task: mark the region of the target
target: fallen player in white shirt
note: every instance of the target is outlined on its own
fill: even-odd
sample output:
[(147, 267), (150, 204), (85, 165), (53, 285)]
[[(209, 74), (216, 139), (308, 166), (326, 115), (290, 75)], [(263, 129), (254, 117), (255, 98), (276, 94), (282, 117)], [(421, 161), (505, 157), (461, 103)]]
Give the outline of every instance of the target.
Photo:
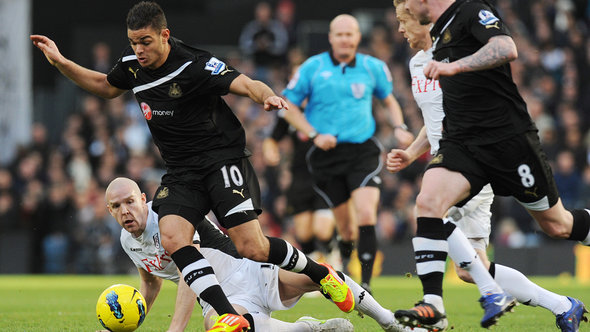
[[(195, 244), (213, 268), (223, 290), (238, 312), (250, 321), (251, 331), (336, 331), (343, 332), (355, 330), (349, 320), (338, 318), (320, 320), (309, 317), (303, 317), (293, 323), (281, 321), (270, 317), (273, 311), (291, 309), (305, 293), (319, 290), (319, 286), (306, 276), (280, 269), (274, 265), (256, 262), (240, 257), (230, 239), (219, 230), (208, 218), (199, 223), (195, 237)], [(170, 280), (178, 284), (175, 312), (168, 331), (183, 331), (188, 323), (197, 297), (181, 278), (176, 266), (161, 244), (158, 226), (158, 217), (135, 182), (126, 178), (117, 178), (110, 183), (105, 194), (108, 210), (122, 227), (121, 242), (123, 248), (138, 268), (141, 279), (140, 291), (146, 299), (148, 313), (158, 294), (163, 280)], [(385, 331), (406, 331), (395, 319), (391, 311), (384, 308), (367, 292), (349, 277), (338, 272), (350, 287), (355, 297), (357, 311), (376, 320)], [(213, 328), (217, 314), (209, 304), (200, 300), (203, 310), (205, 330)]]

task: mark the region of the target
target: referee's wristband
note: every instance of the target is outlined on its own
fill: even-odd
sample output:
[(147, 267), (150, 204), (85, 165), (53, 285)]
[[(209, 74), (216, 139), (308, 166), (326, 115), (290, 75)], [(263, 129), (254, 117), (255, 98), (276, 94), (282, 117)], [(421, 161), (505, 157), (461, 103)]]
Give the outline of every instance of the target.
[(394, 129), (398, 129), (398, 128), (402, 129), (406, 131), (408, 131), (408, 128), (406, 124), (402, 124), (400, 125), (394, 125), (393, 127)]

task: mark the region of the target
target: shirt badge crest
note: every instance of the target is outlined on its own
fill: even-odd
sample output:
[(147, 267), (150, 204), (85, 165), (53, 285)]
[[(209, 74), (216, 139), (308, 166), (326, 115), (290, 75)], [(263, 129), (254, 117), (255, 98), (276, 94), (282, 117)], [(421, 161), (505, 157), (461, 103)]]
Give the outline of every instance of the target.
[(174, 82), (174, 83), (171, 84), (168, 94), (170, 97), (177, 98), (181, 96), (182, 96), (182, 91), (179, 84)]
[(153, 237), (154, 245), (157, 248), (155, 249), (160, 249), (160, 244), (159, 235), (157, 232)]
[(352, 83), (351, 85), (351, 89), (354, 97), (358, 99), (362, 98), (364, 96), (365, 88), (366, 88), (365, 84), (361, 83)]
[(445, 44), (451, 41), (452, 37), (449, 29), (446, 29), (443, 35), (442, 41), (444, 45)]
[(162, 187), (158, 193), (156, 197), (156, 199), (161, 199), (165, 198), (169, 196), (169, 189), (166, 187)]

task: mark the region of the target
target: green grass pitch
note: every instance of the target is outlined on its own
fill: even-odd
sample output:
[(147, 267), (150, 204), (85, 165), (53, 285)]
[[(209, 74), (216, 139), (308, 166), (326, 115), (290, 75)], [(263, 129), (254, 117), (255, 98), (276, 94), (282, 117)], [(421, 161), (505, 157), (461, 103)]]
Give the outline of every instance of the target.
[[(139, 288), (139, 277), (124, 275), (119, 276), (31, 275), (0, 275), (0, 331), (96, 331), (102, 328), (95, 315), (96, 302), (101, 292), (110, 285), (117, 283), (125, 283)], [(445, 282), (445, 303), (450, 323), (454, 331), (482, 331), (479, 322), (483, 312), (477, 301), (479, 294), (475, 286), (452, 280)], [(418, 278), (392, 277), (379, 277), (374, 279), (373, 286), (376, 299), (385, 307), (393, 310), (410, 308), (421, 296), (421, 287)], [(370, 317), (360, 318), (357, 314), (344, 314), (322, 297), (305, 297), (292, 310), (276, 312), (273, 317), (284, 320), (293, 321), (302, 316), (309, 315), (322, 319), (337, 317), (344, 317), (350, 319), (355, 327), (355, 331), (381, 331), (379, 327)], [(502, 318), (497, 326), (493, 327), (493, 331), (557, 331), (554, 317), (548, 310), (519, 305), (514, 312)], [(166, 331), (173, 311), (176, 286), (170, 282), (165, 282), (161, 292), (152, 309), (141, 327), (136, 331)], [(590, 284), (579, 284), (573, 277), (564, 276), (560, 277), (536, 277), (531, 279), (542, 286), (557, 293), (576, 297), (590, 305)], [(197, 305), (187, 331), (203, 331), (200, 307)], [(584, 322), (580, 331), (590, 331), (590, 324)]]

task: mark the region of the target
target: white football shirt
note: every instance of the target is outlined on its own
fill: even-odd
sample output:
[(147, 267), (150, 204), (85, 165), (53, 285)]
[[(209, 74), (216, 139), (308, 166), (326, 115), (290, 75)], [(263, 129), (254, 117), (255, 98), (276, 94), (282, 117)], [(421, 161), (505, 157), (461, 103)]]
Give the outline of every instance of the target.
[[(210, 246), (201, 246), (200, 251), (211, 265), (220, 284), (231, 303), (242, 305), (250, 312), (262, 313), (269, 316), (272, 311), (289, 309), (295, 305), (297, 301), (286, 304), (282, 303), (279, 292), (278, 281), (278, 268), (270, 264), (254, 262), (248, 259), (236, 258), (216, 247), (224, 248), (224, 243), (231, 240), (224, 235), (210, 219), (206, 218), (205, 222), (209, 222), (223, 236), (218, 240), (209, 241)], [(145, 232), (137, 238), (122, 228), (121, 243), (124, 250), (137, 267), (141, 268), (158, 277), (178, 283), (179, 279), (176, 266), (169, 255), (163, 248), (160, 242), (160, 236), (158, 224), (158, 216), (151, 208), (152, 202), (148, 202), (149, 209)], [(199, 299), (204, 315), (212, 308), (207, 302)], [(192, 241), (200, 241), (200, 235), (196, 231)]]
[(426, 78), (423, 71), (426, 66), (432, 59), (432, 49), (425, 51), (421, 50), (409, 61), (409, 68), (412, 80), (412, 92), (415, 100), (422, 112), (426, 129), (428, 139), (431, 146), (430, 154), (435, 155), (439, 147), (439, 141), (442, 137), (442, 121), (444, 117), (444, 113), (442, 105), (442, 100), (443, 96), (439, 81)]
[(158, 216), (151, 208), (152, 202), (147, 202), (149, 211), (145, 230), (140, 236), (136, 238), (124, 229), (122, 229), (120, 238), (121, 244), (125, 252), (131, 259), (135, 265), (158, 277), (178, 283), (179, 277), (176, 266), (168, 252), (166, 252), (161, 243), (161, 238), (158, 225)]
[[(145, 230), (140, 236), (136, 238), (124, 229), (122, 229), (120, 238), (121, 244), (125, 252), (131, 259), (135, 265), (158, 277), (178, 283), (179, 279), (177, 268), (170, 255), (163, 247), (160, 241), (161, 238), (158, 225), (158, 216), (151, 208), (153, 202), (148, 202), (148, 216)], [(221, 285), (230, 281), (233, 273), (238, 270), (243, 263), (244, 259), (237, 259), (219, 250), (201, 247), (200, 251), (214, 269), (217, 278)], [(195, 232), (193, 240), (200, 240), (199, 234)], [(217, 228), (214, 223), (206, 219), (208, 221)]]

